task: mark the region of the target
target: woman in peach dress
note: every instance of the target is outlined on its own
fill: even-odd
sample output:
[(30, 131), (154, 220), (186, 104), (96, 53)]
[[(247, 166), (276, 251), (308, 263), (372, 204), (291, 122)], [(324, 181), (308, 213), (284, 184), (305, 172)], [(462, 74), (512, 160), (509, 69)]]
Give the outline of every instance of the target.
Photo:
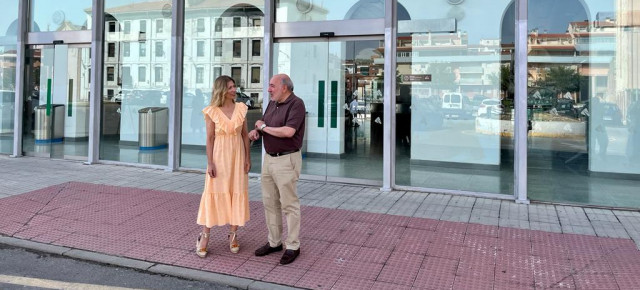
[(203, 228), (197, 240), (196, 254), (201, 257), (206, 257), (211, 226), (219, 226), (230, 225), (228, 238), (231, 252), (236, 253), (240, 250), (236, 232), (239, 226), (243, 226), (249, 219), (248, 175), (251, 165), (250, 159), (249, 142), (246, 123), (246, 116), (248, 108), (244, 103), (236, 103), (236, 83), (230, 76), (220, 76), (215, 81), (210, 105), (203, 109), (205, 117), (207, 137), (206, 141), (207, 159), (207, 167), (205, 185), (200, 204), (197, 221)]

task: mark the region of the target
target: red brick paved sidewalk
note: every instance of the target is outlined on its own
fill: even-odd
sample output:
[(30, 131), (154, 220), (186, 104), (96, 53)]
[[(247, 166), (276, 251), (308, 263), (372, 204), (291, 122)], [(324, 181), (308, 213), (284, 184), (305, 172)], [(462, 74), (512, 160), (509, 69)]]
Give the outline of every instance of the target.
[(328, 289), (528, 289), (553, 287), (587, 289), (636, 289), (640, 283), (640, 254), (632, 240), (545, 232), (352, 211), (302, 206), (301, 256), (292, 264), (284, 266), (278, 264), (281, 253), (256, 258), (252, 251), (265, 243), (267, 235), (261, 202), (251, 202), (251, 221), (239, 231), (240, 253), (234, 255), (228, 251), (227, 228), (214, 228), (209, 247), (212, 254), (202, 260), (193, 253), (199, 229), (195, 222), (200, 197), (196, 195), (143, 189), (70, 182), (0, 200), (0, 234), (22, 239), (159, 263), (190, 268), (304, 288)]

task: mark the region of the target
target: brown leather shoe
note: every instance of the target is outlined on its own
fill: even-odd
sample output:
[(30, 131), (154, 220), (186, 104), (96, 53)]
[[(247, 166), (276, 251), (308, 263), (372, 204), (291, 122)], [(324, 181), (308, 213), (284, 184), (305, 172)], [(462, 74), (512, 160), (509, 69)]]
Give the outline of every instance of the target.
[(255, 256), (263, 256), (279, 251), (283, 250), (283, 248), (282, 244), (278, 246), (272, 248), (268, 242), (265, 245), (255, 250)]
[(284, 265), (292, 263), (298, 256), (300, 253), (300, 249), (295, 250), (287, 249), (286, 249), (281, 259), (280, 260), (280, 264)]

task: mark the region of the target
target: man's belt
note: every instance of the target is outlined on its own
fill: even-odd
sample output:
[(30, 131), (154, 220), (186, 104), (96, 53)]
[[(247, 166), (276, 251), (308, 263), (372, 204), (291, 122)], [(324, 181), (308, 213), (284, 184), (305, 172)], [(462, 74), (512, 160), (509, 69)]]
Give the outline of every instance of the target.
[(298, 150), (300, 149), (295, 149), (297, 150), (281, 152), (271, 153), (267, 152), (267, 154), (273, 157), (283, 156), (286, 155), (300, 151)]

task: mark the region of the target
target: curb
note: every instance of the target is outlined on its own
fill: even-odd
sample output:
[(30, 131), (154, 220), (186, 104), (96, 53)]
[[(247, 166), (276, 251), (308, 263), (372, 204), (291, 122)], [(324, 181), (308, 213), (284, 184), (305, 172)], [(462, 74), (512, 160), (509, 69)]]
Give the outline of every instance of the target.
[(265, 282), (251, 279), (216, 273), (169, 265), (149, 262), (88, 251), (36, 242), (4, 236), (0, 236), (0, 244), (46, 253), (82, 260), (118, 266), (132, 269), (141, 270), (150, 273), (167, 275), (184, 279), (209, 282), (221, 284), (241, 289), (272, 290), (279, 290), (300, 289), (293, 287)]

